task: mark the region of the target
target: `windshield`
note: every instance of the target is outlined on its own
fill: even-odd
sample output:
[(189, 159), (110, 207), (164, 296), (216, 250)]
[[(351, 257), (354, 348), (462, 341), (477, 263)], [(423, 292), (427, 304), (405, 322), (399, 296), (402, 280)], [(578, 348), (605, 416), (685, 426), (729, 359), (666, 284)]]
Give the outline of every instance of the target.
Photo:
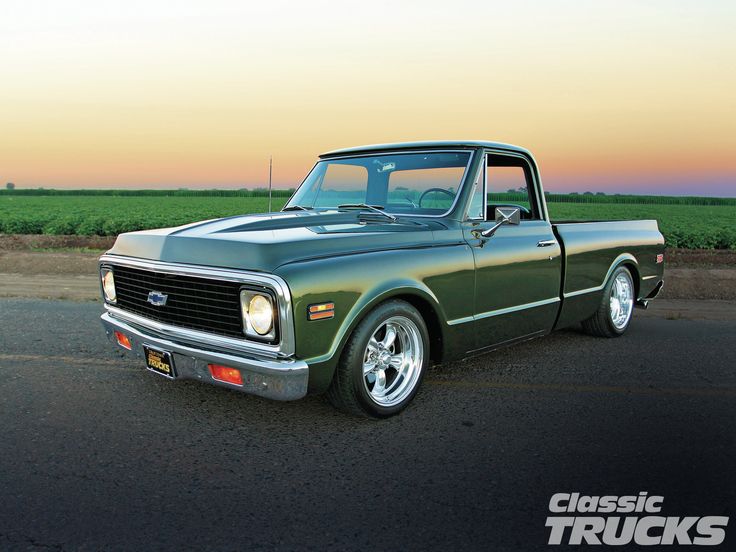
[(430, 153), (409, 153), (367, 156), (320, 161), (284, 208), (336, 208), (343, 205), (367, 204), (381, 208), (390, 213), (417, 215), (442, 215), (452, 207), (462, 182), (470, 157), (470, 152), (434, 152)]

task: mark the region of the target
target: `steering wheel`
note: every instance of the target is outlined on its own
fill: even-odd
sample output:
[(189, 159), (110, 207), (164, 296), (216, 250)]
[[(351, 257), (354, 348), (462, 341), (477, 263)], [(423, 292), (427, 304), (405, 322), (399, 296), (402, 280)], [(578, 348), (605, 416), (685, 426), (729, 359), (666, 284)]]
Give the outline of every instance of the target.
[(435, 192), (443, 193), (449, 196), (454, 199), (455, 193), (446, 189), (440, 188), (429, 188), (420, 195), (418, 199), (417, 203), (421, 208), (422, 200), (429, 194)]
[(401, 198), (406, 201), (410, 204), (412, 208), (419, 208), (419, 205), (412, 200), (411, 197), (408, 196), (404, 198)]

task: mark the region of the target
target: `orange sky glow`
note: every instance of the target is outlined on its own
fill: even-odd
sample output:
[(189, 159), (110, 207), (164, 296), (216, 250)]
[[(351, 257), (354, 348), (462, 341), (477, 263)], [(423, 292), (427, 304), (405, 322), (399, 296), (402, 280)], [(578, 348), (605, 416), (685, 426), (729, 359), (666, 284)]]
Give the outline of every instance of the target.
[(296, 187), (322, 151), (361, 144), (428, 139), (485, 139), (520, 144), (535, 152), (547, 190), (736, 196), (736, 3), (723, 1), (637, 0), (586, 2), (582, 0), (495, 2), (486, 0), (454, 2), (410, 1), (335, 2), (137, 1), (76, 1), (9, 2), (0, 15), (0, 184), (12, 181), (19, 187), (253, 187), (267, 184), (269, 154), (274, 157), (274, 182), (277, 187)]

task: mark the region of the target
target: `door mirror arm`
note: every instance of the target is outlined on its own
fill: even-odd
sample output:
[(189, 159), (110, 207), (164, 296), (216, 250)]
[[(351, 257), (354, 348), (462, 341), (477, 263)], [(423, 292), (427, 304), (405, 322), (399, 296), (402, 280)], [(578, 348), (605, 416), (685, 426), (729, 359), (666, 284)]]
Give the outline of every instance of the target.
[(505, 224), (516, 225), (520, 225), (520, 209), (508, 207), (495, 207), (495, 218), (496, 224), (489, 228), (480, 232), (480, 236), (484, 238), (491, 238), (501, 226)]

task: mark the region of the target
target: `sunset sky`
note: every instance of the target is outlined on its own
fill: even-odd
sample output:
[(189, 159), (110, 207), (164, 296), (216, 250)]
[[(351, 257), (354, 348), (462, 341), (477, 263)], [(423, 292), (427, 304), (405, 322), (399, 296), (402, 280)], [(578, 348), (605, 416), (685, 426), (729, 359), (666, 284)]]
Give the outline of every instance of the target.
[(267, 179), (269, 154), (274, 157), (274, 183), (283, 188), (297, 185), (321, 151), (369, 143), (433, 139), (485, 139), (520, 144), (535, 152), (547, 190), (736, 196), (736, 2), (712, 0), (559, 1), (347, 1), (333, 2), (231, 1), (64, 1), (9, 0), (0, 4), (0, 185), (12, 180), (19, 187), (202, 187), (263, 186)]

